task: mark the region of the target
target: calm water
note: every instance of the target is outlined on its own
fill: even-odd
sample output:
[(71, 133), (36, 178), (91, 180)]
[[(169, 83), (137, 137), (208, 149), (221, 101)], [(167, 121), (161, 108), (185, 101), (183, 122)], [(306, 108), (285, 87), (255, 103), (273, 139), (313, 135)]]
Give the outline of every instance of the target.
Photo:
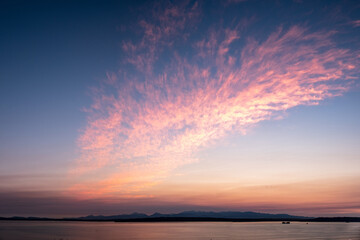
[(89, 222), (52, 222), (0, 221), (0, 240), (15, 239), (24, 240), (29, 239), (44, 240), (42, 239), (61, 240), (86, 240), (91, 239), (114, 240), (123, 240), (154, 239), (158, 240), (187, 239), (207, 240), (254, 239), (285, 239), (289, 240), (298, 239), (356, 239), (360, 240), (360, 223), (299, 223), (293, 222), (289, 225), (284, 225), (279, 222), (253, 223), (203, 222), (151, 223), (117, 223), (107, 222), (103, 223)]

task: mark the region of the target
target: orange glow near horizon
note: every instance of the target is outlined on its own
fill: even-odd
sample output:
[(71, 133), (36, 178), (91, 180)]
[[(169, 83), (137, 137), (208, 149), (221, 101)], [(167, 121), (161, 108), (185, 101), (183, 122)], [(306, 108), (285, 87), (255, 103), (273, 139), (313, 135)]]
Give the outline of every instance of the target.
[[(107, 204), (111, 203), (114, 204), (126, 201), (146, 201), (149, 205), (159, 203), (164, 205), (175, 206), (178, 204), (201, 207), (211, 207), (226, 210), (238, 210), (249, 209), (255, 211), (259, 211), (273, 213), (282, 213), (305, 214), (308, 216), (316, 216), (320, 213), (331, 215), (346, 213), (350, 210), (354, 213), (360, 212), (360, 208), (359, 204), (360, 198), (360, 186), (357, 178), (351, 177), (347, 177), (343, 179), (324, 179), (291, 183), (264, 185), (244, 185), (237, 183), (219, 183), (215, 184), (201, 183), (183, 184), (185, 183), (160, 183), (150, 186), (151, 185), (144, 186), (128, 194), (117, 194), (107, 195), (103, 192), (82, 192), (83, 189), (73, 189), (65, 194), (76, 194), (78, 199), (94, 198)], [(120, 183), (116, 182), (109, 185), (117, 185)], [(101, 183), (105, 185), (110, 183)], [(148, 193), (156, 193), (153, 195)]]

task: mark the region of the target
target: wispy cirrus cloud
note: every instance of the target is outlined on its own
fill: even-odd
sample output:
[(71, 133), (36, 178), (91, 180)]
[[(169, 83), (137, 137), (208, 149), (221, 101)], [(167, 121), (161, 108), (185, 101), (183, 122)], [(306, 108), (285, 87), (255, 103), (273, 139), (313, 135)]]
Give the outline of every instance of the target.
[(128, 55), (124, 60), (124, 66), (128, 63), (134, 66), (137, 71), (148, 74), (151, 74), (155, 63), (160, 57), (158, 53), (166, 47), (173, 46), (176, 42), (185, 40), (189, 35), (185, 33), (191, 28), (195, 28), (197, 20), (200, 14), (198, 3), (190, 4), (186, 1), (179, 4), (168, 3), (164, 6), (163, 4), (155, 4), (150, 12), (151, 13), (149, 17), (139, 21), (139, 22), (136, 28), (142, 30), (142, 36), (132, 41), (124, 41), (122, 44), (122, 50)]
[(353, 22), (352, 20), (350, 24), (354, 26), (355, 27), (360, 27), (360, 20), (354, 20)]
[(186, 8), (169, 7), (164, 9), (157, 15), (155, 23), (140, 21), (144, 36), (137, 42), (123, 42), (123, 50), (129, 54), (118, 73), (108, 73), (108, 79), (98, 88), (94, 88), (94, 103), (88, 110), (88, 121), (79, 138), (78, 143), (81, 153), (74, 171), (84, 175), (109, 166), (112, 170), (100, 180), (84, 180), (72, 189), (86, 196), (94, 197), (117, 194), (136, 194), (138, 190), (155, 184), (165, 178), (174, 168), (197, 161), (195, 154), (199, 149), (207, 147), (231, 134), (245, 134), (249, 128), (262, 121), (281, 117), (286, 110), (299, 105), (315, 105), (324, 99), (341, 95), (348, 90), (358, 71), (358, 54), (345, 49), (338, 48), (331, 40), (335, 32), (312, 32), (302, 26), (293, 26), (287, 29), (280, 27), (264, 39), (259, 40), (252, 38), (244, 39), (240, 29), (223, 28), (208, 30), (207, 36), (194, 40), (190, 35), (195, 33), (185, 27), (199, 15), (196, 4)]

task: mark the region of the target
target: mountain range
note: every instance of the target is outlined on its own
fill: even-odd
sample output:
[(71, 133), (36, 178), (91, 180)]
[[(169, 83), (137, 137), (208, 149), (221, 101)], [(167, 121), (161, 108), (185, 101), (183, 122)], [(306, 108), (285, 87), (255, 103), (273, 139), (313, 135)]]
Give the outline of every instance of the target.
[(84, 217), (79, 217), (78, 220), (106, 220), (129, 219), (137, 219), (158, 218), (210, 218), (233, 219), (309, 219), (311, 218), (300, 216), (296, 216), (285, 214), (274, 214), (251, 212), (240, 212), (230, 211), (220, 212), (216, 212), (208, 211), (210, 212), (202, 211), (184, 211), (184, 212), (169, 214), (156, 213), (149, 215), (142, 213), (137, 213), (117, 215), (106, 216), (100, 215), (95, 216), (91, 215)]
[(245, 222), (270, 221), (284, 221), (317, 222), (360, 222), (360, 217), (311, 217), (297, 216), (286, 214), (275, 214), (252, 212), (248, 211), (246, 212), (226, 211), (222, 212), (204, 211), (184, 211), (184, 212), (168, 214), (156, 213), (150, 215), (135, 212), (131, 214), (126, 214), (106, 216), (100, 215), (89, 215), (84, 217), (64, 218), (29, 217), (21, 217), (17, 216), (11, 217), (0, 217), (0, 220), (43, 221), (104, 221), (127, 222), (164, 222), (189, 221), (191, 222), (196, 221), (200, 221)]

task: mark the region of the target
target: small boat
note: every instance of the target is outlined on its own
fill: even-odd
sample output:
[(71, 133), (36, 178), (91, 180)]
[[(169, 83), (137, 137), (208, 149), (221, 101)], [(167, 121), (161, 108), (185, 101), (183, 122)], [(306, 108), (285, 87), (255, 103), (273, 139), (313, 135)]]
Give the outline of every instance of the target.
[(284, 222), (286, 221), (283, 221), (282, 224), (290, 224), (290, 222), (288, 221)]

